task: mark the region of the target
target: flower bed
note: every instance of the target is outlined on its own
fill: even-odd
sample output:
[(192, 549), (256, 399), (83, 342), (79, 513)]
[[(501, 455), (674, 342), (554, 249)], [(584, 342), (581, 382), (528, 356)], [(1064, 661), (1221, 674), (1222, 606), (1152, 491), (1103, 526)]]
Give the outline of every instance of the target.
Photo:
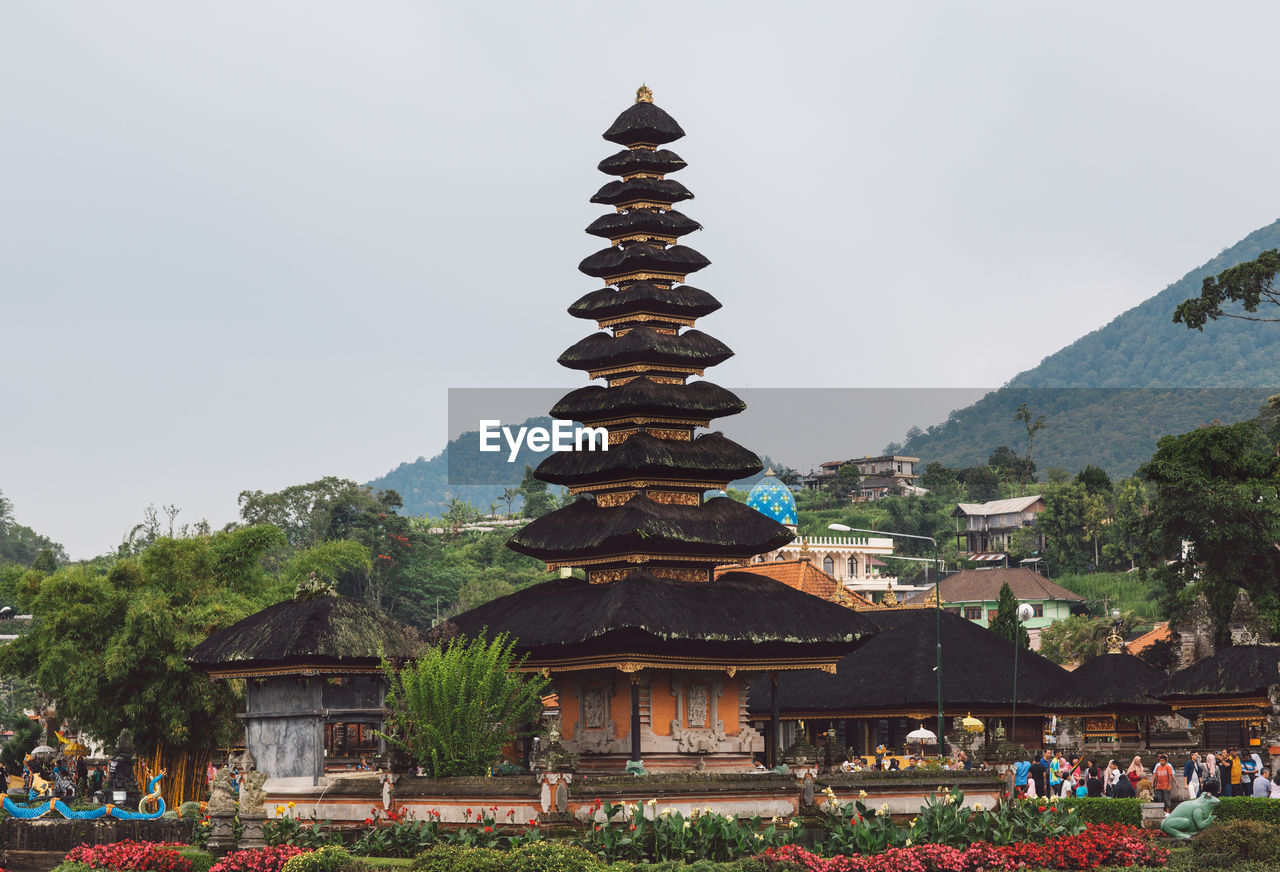
[(280, 845), (272, 847), (236, 851), (229, 853), (211, 867), (209, 872), (280, 872), (289, 859), (304, 852), (301, 848), (291, 845)]
[(760, 857), (768, 869), (807, 872), (1002, 872), (1024, 868), (1060, 870), (1088, 870), (1109, 866), (1164, 866), (1168, 860), (1168, 851), (1151, 843), (1152, 835), (1136, 827), (1099, 824), (1091, 826), (1079, 835), (1055, 837), (1039, 844), (1027, 843), (1000, 846), (984, 843), (958, 848), (935, 844), (915, 845), (888, 849), (876, 854), (824, 858), (796, 845), (770, 849)]
[(119, 872), (193, 872), (192, 861), (179, 853), (179, 849), (186, 848), (185, 844), (169, 842), (157, 843), (126, 840), (102, 845), (80, 845), (70, 851), (64, 859), (69, 862), (81, 863), (91, 868)]

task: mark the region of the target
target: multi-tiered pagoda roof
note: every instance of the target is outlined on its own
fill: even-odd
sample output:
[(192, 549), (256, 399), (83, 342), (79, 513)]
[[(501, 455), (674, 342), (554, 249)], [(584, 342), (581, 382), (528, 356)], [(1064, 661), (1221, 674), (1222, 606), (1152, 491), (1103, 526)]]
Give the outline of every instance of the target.
[(551, 454), (535, 471), (540, 480), (568, 487), (577, 500), (527, 524), (508, 543), (515, 551), (544, 560), (550, 570), (573, 568), (586, 575), (535, 586), (454, 618), (453, 628), (464, 633), (510, 631), (538, 663), (549, 663), (585, 646), (597, 650), (682, 649), (683, 657), (697, 638), (708, 667), (727, 667), (754, 650), (753, 669), (772, 656), (782, 669), (834, 665), (836, 650), (845, 650), (876, 629), (862, 616), (765, 579), (714, 570), (784, 546), (794, 536), (785, 526), (730, 498), (705, 496), (762, 470), (757, 456), (720, 433), (700, 431), (746, 407), (734, 393), (702, 377), (734, 352), (694, 324), (721, 307), (713, 295), (683, 282), (710, 262), (680, 239), (701, 226), (673, 207), (693, 197), (688, 188), (667, 176), (685, 168), (685, 161), (664, 146), (685, 134), (644, 88), (603, 136), (625, 148), (599, 163), (601, 171), (620, 178), (606, 183), (590, 200), (615, 208), (588, 225), (586, 233), (609, 240), (609, 246), (582, 260), (579, 271), (606, 283), (569, 306), (571, 316), (596, 323), (599, 330), (565, 349), (558, 362), (604, 383), (570, 391), (550, 410), (553, 417), (608, 430), (608, 450)]

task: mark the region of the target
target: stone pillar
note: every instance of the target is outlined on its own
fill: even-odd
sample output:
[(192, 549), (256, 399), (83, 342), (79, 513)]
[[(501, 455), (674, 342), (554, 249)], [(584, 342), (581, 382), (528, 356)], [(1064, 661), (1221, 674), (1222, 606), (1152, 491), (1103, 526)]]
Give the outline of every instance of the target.
[(210, 814), (210, 835), (206, 845), (208, 852), (216, 857), (221, 857), (236, 849), (236, 842), (233, 827), (233, 816)]
[(631, 746), (630, 761), (642, 761), (641, 734), (640, 691), (638, 678), (632, 674), (630, 684), (630, 740)]
[(772, 767), (778, 766), (781, 762), (780, 713), (778, 694), (778, 674), (774, 672), (770, 674), (771, 688), (771, 731), (769, 761)]
[(263, 832), (263, 826), (267, 818), (266, 814), (241, 814), (242, 833), (237, 848), (241, 850), (263, 848), (267, 846)]

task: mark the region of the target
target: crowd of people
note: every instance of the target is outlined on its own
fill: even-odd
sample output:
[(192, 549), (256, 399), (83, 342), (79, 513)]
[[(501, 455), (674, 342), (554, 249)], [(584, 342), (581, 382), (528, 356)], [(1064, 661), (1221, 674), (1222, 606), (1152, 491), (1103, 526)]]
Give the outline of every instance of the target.
[[(100, 792), (106, 779), (105, 767), (89, 765), (83, 757), (75, 758), (59, 757), (53, 760), (38, 761), (28, 756), (22, 771), (22, 790), (25, 795), (34, 791), (39, 795), (68, 799), (79, 797), (87, 799)], [(9, 785), (9, 774), (6, 768), (0, 763), (0, 784)]]
[[(1067, 755), (1057, 750), (1045, 751), (1016, 763), (1014, 774), (1015, 789), (1020, 797), (1096, 797), (1137, 798), (1162, 803), (1166, 811), (1173, 810), (1177, 772), (1164, 753), (1157, 754), (1155, 766), (1145, 768), (1141, 755), (1135, 755), (1126, 767), (1111, 759), (1102, 767), (1099, 760)], [(1202, 762), (1199, 752), (1193, 752), (1183, 767), (1184, 784), (1191, 799), (1205, 792), (1218, 796), (1244, 796), (1280, 798), (1280, 779), (1273, 779), (1257, 752), (1245, 758), (1237, 749), (1224, 749), (1217, 754), (1209, 753)]]

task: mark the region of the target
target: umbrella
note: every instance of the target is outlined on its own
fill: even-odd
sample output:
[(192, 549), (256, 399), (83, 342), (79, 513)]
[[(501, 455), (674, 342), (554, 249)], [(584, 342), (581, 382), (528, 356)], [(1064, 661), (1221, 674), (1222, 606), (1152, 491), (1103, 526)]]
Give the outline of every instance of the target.
[(88, 752), (87, 748), (76, 740), (71, 740), (63, 746), (62, 751), (67, 757), (78, 758), (86, 756)]
[(984, 730), (984, 725), (982, 721), (973, 717), (970, 712), (961, 722), (963, 729), (969, 732), (980, 732)]
[(30, 751), (30, 756), (38, 758), (53, 757), (56, 753), (55, 749), (47, 745), (42, 744), (34, 748)]
[(936, 744), (937, 738), (933, 732), (924, 728), (921, 724), (918, 729), (907, 734), (906, 739), (908, 742), (925, 744)]

